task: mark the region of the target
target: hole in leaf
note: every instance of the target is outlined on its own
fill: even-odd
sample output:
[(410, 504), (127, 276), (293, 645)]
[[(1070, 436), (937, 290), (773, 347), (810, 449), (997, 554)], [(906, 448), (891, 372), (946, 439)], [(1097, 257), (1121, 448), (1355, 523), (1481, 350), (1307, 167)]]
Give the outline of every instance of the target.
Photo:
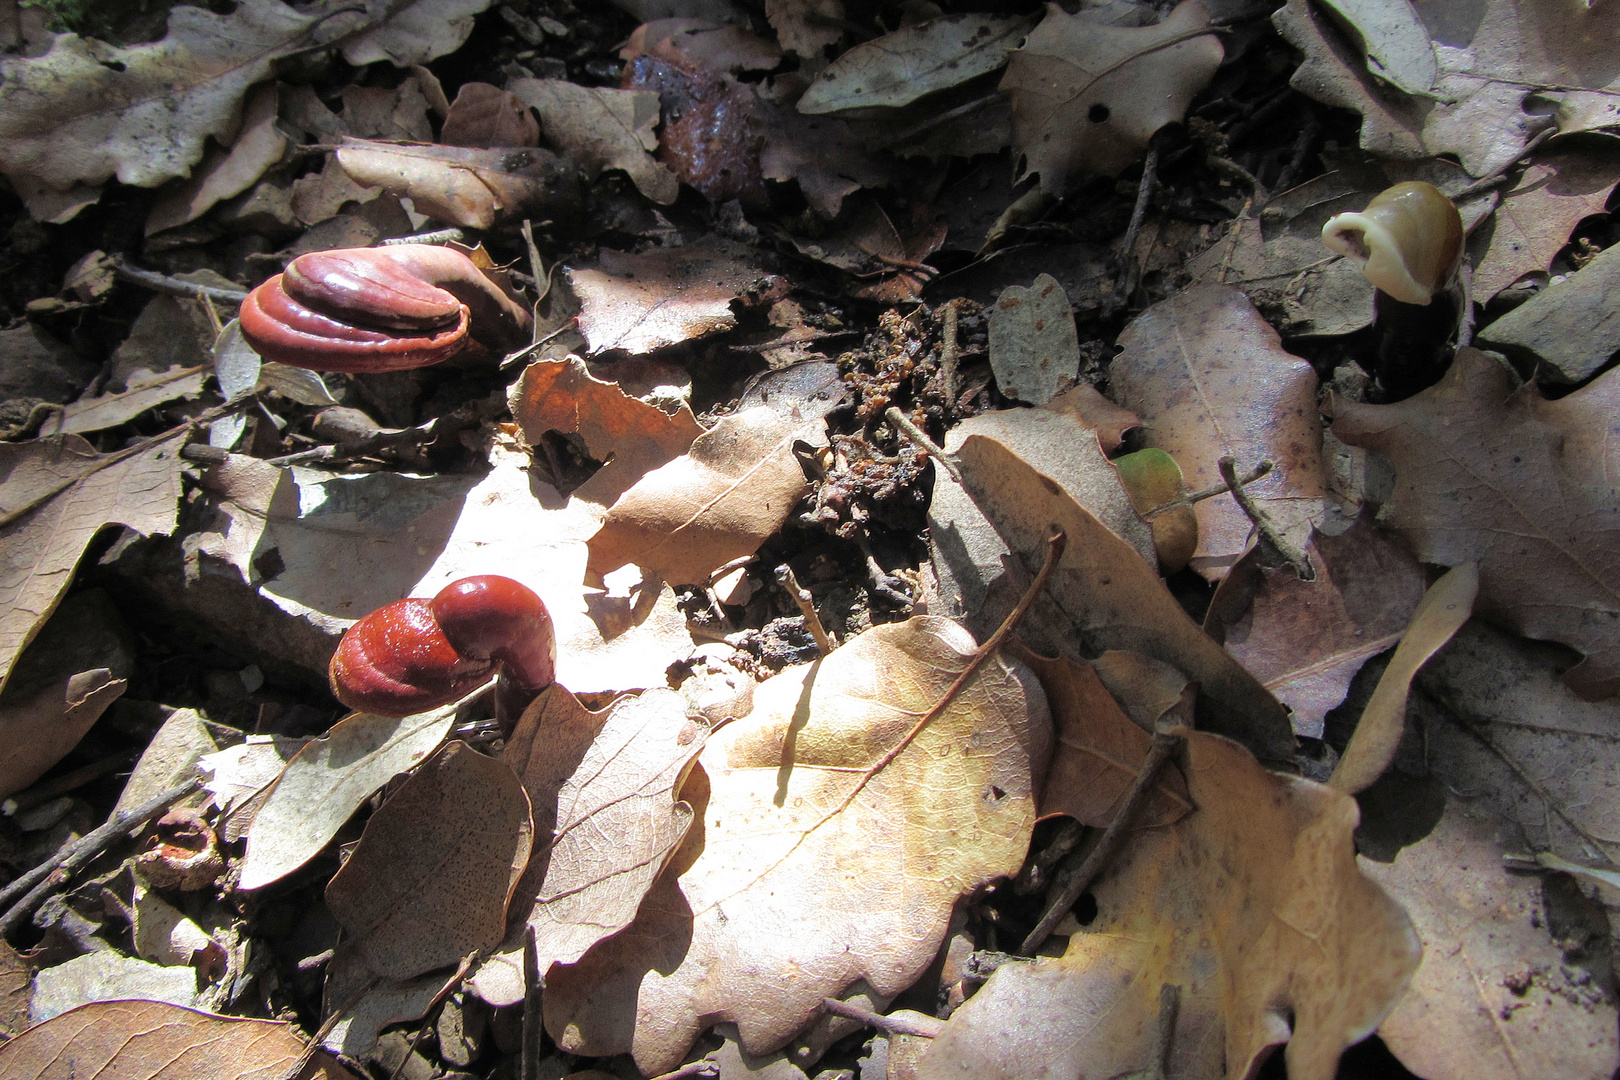
[(1088, 111), (1087, 116), (1090, 121), (1094, 123), (1103, 123), (1107, 122), (1111, 114), (1109, 107), (1101, 103), (1096, 103), (1091, 106)]

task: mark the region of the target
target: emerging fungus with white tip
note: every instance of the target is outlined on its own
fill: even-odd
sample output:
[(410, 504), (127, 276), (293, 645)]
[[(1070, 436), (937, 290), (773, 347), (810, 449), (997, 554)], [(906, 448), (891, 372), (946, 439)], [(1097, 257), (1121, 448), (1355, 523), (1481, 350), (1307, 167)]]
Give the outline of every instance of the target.
[(1399, 301), (1428, 306), (1434, 294), (1447, 288), (1455, 276), (1460, 263), (1464, 234), (1460, 216), (1452, 201), (1430, 183), (1409, 180), (1392, 186), (1376, 196), (1363, 211), (1337, 214), (1323, 226), (1322, 241), (1331, 249), (1360, 263), (1365, 276), (1379, 289)]

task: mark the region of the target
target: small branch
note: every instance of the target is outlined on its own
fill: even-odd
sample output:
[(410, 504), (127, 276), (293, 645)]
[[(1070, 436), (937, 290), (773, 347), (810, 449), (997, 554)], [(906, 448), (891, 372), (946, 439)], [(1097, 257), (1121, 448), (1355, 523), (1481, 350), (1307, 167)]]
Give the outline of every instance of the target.
[(1206, 162), (1214, 172), (1246, 184), (1251, 188), (1253, 200), (1264, 204), (1268, 199), (1267, 191), (1259, 179), (1234, 161), (1218, 155), (1211, 154), (1206, 156)]
[(958, 322), (959, 310), (957, 298), (945, 302), (941, 314), (941, 341), (940, 363), (942, 390), (947, 411), (954, 413), (956, 405), (956, 384), (960, 353)]
[[(1185, 497), (1188, 503), (1196, 503), (1218, 495), (1228, 493), (1231, 488), (1224, 482), (1189, 494)], [(1238, 482), (1242, 487), (1253, 483), (1267, 475), (1273, 470), (1274, 464), (1270, 461), (1262, 461), (1256, 468)]]
[(1457, 349), (1470, 345), (1475, 327), (1475, 321), (1473, 307), (1473, 298), (1472, 267), (1469, 259), (1466, 255), (1461, 262), (1458, 278), (1461, 295), (1461, 312), (1459, 321)]
[(1293, 569), (1301, 581), (1314, 581), (1316, 575), (1305, 552), (1293, 545), (1258, 504), (1235, 475), (1235, 459), (1230, 455), (1223, 455), (1217, 463), (1228, 490), (1251, 521), (1263, 541), (1270, 544)]
[(802, 587), (790, 565), (784, 562), (775, 571), (776, 579), (793, 598), (801, 610), (807, 629), (814, 640), (820, 655), (827, 656), (837, 645), (824, 627), (814, 607), (810, 592)]
[(550, 287), (550, 276), (546, 270), (534, 239), (532, 221), (526, 217), (522, 223), (522, 232), (526, 246), (532, 274), (534, 278), (536, 295), (533, 303), (537, 304), (548, 295)]
[(1152, 193), (1158, 161), (1158, 149), (1150, 144), (1145, 160), (1134, 207), (1121, 248), (1122, 268), (1119, 296), (1119, 303), (1126, 303), (1135, 286), (1135, 263), (1134, 250), (1148, 203)]
[(126, 263), (121, 257), (114, 255), (111, 259), (116, 279), (157, 292), (188, 299), (196, 299), (200, 294), (221, 303), (240, 305), (248, 295), (248, 291), (194, 283), (170, 276), (138, 268)]
[(652, 1080), (690, 1080), (690, 1078), (718, 1076), (720, 1069), (718, 1063), (706, 1057), (685, 1064), (673, 1071), (652, 1078)]
[(437, 1018), (437, 1012), (461, 984), (481, 954), (481, 950), (475, 950), (462, 959), (457, 970), (441, 988), (430, 1002), (425, 1012), (423, 1021), (414, 1034), (402, 1058), (390, 1075), (389, 1080), (398, 1080), (407, 1063), (415, 1053), (420, 1042), (429, 1028)]
[(441, 245), (453, 242), (464, 242), (466, 237), (462, 229), (455, 227), (447, 227), (409, 236), (382, 239), (378, 246), (391, 246), (405, 244), (432, 244)]
[(0, 891), (0, 906), (21, 895), (0, 920), (0, 939), (8, 938), (14, 929), (30, 916), (45, 898), (66, 885), (74, 873), (98, 857), (117, 840), (162, 814), (172, 803), (196, 790), (201, 781), (195, 778), (169, 788), (136, 807), (120, 813), (77, 841), (66, 845), (48, 860), (22, 876)]
[(1161, 729), (1155, 731), (1146, 757), (1129, 791), (1096, 845), (1056, 895), (1050, 897), (1043, 916), (1023, 942), (1019, 951), (1024, 955), (1033, 955), (1065, 914), (1093, 882), (1115, 854), (1126, 834), (1131, 823), (1147, 800), (1161, 769), (1182, 743), (1184, 736), (1179, 729)]
[(870, 1027), (893, 1034), (908, 1035), (931, 1039), (936, 1037), (945, 1026), (944, 1022), (933, 1018), (919, 1018), (888, 1016), (876, 1013), (848, 1002), (832, 998), (824, 998), (822, 1004), (827, 1012), (846, 1018), (858, 1021)]
[(940, 463), (942, 467), (959, 485), (963, 484), (963, 479), (955, 460), (941, 447), (936, 444), (919, 428), (914, 424), (895, 406), (889, 406), (884, 415), (886, 420), (915, 445)]
[(539, 1080), (542, 1040), (542, 1025), (541, 1006), (542, 986), (538, 964), (536, 937), (534, 927), (530, 925), (525, 928), (523, 956), (525, 987), (523, 1006), (520, 1057), (520, 1080)]
[(504, 371), (535, 356), (545, 346), (568, 331), (574, 329), (577, 324), (577, 317), (573, 317), (542, 338), (508, 356), (501, 362), (500, 369)]

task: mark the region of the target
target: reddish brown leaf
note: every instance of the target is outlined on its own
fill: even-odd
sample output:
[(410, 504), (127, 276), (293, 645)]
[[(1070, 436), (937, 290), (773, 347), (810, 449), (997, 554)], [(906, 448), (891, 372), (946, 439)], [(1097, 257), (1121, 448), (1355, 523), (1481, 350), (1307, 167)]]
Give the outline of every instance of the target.
[(477, 148), (538, 146), (539, 126), (526, 103), (515, 95), (488, 83), (472, 82), (462, 85), (444, 121), (439, 141), (446, 145)]

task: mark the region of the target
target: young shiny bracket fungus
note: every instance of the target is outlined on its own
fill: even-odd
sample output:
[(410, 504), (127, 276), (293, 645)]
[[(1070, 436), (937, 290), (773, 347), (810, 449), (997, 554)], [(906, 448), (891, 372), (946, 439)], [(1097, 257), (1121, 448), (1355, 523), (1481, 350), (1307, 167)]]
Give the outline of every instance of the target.
[(401, 370), (437, 364), (463, 350), (470, 337), (502, 353), (526, 343), (531, 317), (464, 254), (451, 248), (421, 244), (402, 244), (371, 248), (338, 249), (304, 254), (251, 292), (241, 307), (240, 326), (247, 343), (266, 359), (311, 369), (351, 373)]
[(1415, 305), (1429, 305), (1434, 294), (1448, 288), (1459, 266), (1465, 236), (1460, 216), (1452, 201), (1430, 183), (1410, 181), (1396, 184), (1377, 195), (1362, 212), (1336, 214), (1323, 226), (1322, 239), (1329, 248), (1360, 263), (1364, 274), (1380, 290), (1398, 300)]
[(431, 599), (412, 598), (395, 601), (364, 617), (347, 630), (329, 664), (329, 678), (334, 695), (348, 708), (388, 716), (405, 716), (447, 704), (472, 691), (498, 669), (526, 701), (553, 682), (555, 667), (555, 637), (549, 613), (540, 597), (525, 586), (505, 576), (483, 575), (459, 579), (446, 586)]

